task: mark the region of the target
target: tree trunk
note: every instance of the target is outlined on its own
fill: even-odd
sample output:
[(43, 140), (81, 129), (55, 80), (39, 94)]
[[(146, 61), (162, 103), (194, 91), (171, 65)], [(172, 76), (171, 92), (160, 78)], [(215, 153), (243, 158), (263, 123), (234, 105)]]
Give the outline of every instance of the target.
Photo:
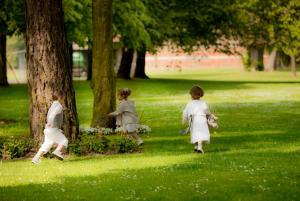
[(0, 33), (0, 86), (8, 86), (7, 73), (6, 56), (6, 34), (4, 33)]
[(62, 0), (26, 0), (26, 50), (28, 86), (29, 98), (29, 105), (30, 125), (31, 133), (34, 139), (39, 142), (43, 140), (43, 131), (46, 120), (47, 112), (52, 102), (52, 94), (58, 96), (59, 102), (64, 106), (64, 123), (62, 129), (67, 137), (74, 139), (78, 136), (78, 119), (76, 109), (75, 96), (72, 81), (69, 55), (63, 16), (62, 4)]
[(73, 48), (72, 44), (69, 44), (68, 49), (69, 47), (69, 56), (70, 62), (71, 74), (73, 77)]
[(297, 73), (296, 75), (296, 62), (295, 55), (291, 55), (291, 71), (293, 76), (296, 77)]
[(142, 51), (138, 51), (137, 59), (136, 64), (136, 68), (135, 75), (134, 77), (138, 78), (149, 79), (149, 78), (145, 73), (145, 64), (146, 50), (140, 50)]
[(122, 48), (118, 48), (118, 49), (114, 51), (114, 63), (113, 61), (114, 65), (114, 69), (116, 74), (117, 74), (121, 63), (122, 55)]
[(267, 72), (268, 71), (272, 71), (271, 72), (275, 70), (276, 60), (276, 53), (277, 53), (276, 49), (273, 49), (269, 57), (268, 63), (266, 67)]
[(138, 51), (134, 50), (133, 57), (130, 70), (130, 79), (134, 78), (136, 70), (137, 65), (136, 67), (137, 61), (137, 52)]
[(87, 80), (91, 80), (92, 78), (92, 48), (89, 47), (87, 51), (88, 51), (87, 54), (87, 61), (88, 59), (87, 64)]
[(112, 0), (93, 0), (92, 6), (93, 12), (93, 53), (93, 62), (92, 66), (93, 70), (92, 77), (92, 86), (94, 97), (94, 103), (92, 125), (94, 127), (113, 127), (114, 125), (113, 119), (108, 116), (108, 112), (109, 113), (115, 110), (116, 94), (116, 82), (114, 70), (112, 62)]
[(254, 70), (263, 71), (264, 69), (264, 64), (263, 60), (264, 52), (264, 48), (262, 47), (254, 47), (256, 48), (252, 48), (250, 49), (251, 53), (250, 51), (251, 68)]
[(130, 71), (133, 58), (134, 51), (133, 49), (129, 49), (123, 48), (122, 58), (121, 62), (117, 75), (120, 78), (126, 79), (130, 79)]

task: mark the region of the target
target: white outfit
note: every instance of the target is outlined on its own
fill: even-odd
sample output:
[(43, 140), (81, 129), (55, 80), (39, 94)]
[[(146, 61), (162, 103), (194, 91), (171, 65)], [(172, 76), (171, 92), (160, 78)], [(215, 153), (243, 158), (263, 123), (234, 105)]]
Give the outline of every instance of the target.
[(186, 106), (183, 112), (182, 121), (183, 124), (189, 121), (190, 125), (191, 141), (193, 144), (199, 141), (205, 141), (209, 142), (210, 140), (210, 135), (208, 127), (206, 115), (210, 114), (208, 106), (204, 101), (200, 100), (191, 100)]
[(128, 100), (121, 100), (119, 107), (116, 111), (115, 111), (110, 114), (116, 116), (116, 125), (118, 126), (122, 126), (124, 130), (125, 130), (130, 133), (138, 131), (137, 130), (138, 122), (138, 118), (135, 107), (134, 101)]
[(58, 144), (67, 147), (68, 143), (67, 139), (60, 128), (63, 122), (63, 108), (61, 104), (57, 101), (54, 101), (48, 111), (47, 118), (47, 123), (44, 130), (44, 136), (45, 134), (44, 142), (41, 147), (41, 151), (48, 152), (54, 144)]

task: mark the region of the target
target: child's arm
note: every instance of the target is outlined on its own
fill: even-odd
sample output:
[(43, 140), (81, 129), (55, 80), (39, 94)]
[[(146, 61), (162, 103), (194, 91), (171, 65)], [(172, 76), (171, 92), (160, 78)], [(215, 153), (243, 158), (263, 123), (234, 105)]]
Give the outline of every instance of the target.
[(108, 115), (113, 116), (117, 116), (121, 114), (125, 111), (125, 106), (123, 102), (121, 102), (118, 109), (115, 111), (108, 114)]

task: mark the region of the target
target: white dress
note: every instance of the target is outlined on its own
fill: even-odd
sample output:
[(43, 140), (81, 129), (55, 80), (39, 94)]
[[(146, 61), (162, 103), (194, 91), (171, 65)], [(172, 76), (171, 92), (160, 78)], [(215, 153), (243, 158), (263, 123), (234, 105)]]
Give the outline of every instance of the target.
[(67, 147), (68, 143), (67, 139), (60, 128), (63, 122), (63, 107), (58, 101), (54, 101), (48, 111), (47, 116), (47, 123), (44, 130), (44, 136), (45, 134), (44, 142), (41, 147), (41, 148), (44, 152), (48, 152), (55, 143)]
[(191, 100), (186, 106), (183, 112), (182, 121), (183, 119), (183, 124), (189, 121), (190, 125), (191, 141), (193, 144), (199, 141), (205, 141), (209, 142), (210, 140), (210, 136), (206, 115), (210, 113), (209, 110), (208, 106), (204, 101), (200, 100)]

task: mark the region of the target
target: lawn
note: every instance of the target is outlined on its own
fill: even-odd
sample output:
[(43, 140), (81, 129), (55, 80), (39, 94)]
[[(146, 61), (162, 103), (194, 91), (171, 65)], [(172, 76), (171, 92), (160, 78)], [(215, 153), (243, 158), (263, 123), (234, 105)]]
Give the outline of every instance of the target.
[[(151, 80), (136, 80), (130, 81), (118, 80), (118, 87), (129, 87), (133, 89), (132, 99), (136, 101), (137, 109), (143, 123), (149, 125), (153, 131), (149, 136), (144, 136), (145, 143), (141, 153), (117, 155), (80, 157), (70, 156), (63, 162), (53, 159), (44, 159), (40, 165), (32, 165), (29, 159), (19, 159), (0, 162), (0, 200), (98, 200), (168, 200), (172, 201), (191, 200), (263, 200), (300, 200), (300, 78), (292, 78), (289, 72), (262, 73), (258, 72), (242, 72), (230, 69), (205, 70), (176, 72), (150, 72)], [(206, 94), (204, 98), (219, 118), (220, 129), (212, 134), (211, 144), (205, 146), (205, 155), (195, 154), (187, 136), (180, 136), (182, 110), (190, 98), (188, 92), (193, 84), (198, 84), (204, 88)], [(28, 135), (28, 107), (27, 90), (25, 85), (13, 85), (8, 88), (0, 88), (0, 120), (9, 120), (7, 124), (0, 124), (0, 137)], [(88, 82), (75, 82), (78, 111), (81, 126), (88, 127), (91, 120), (92, 110), (92, 94)]]

